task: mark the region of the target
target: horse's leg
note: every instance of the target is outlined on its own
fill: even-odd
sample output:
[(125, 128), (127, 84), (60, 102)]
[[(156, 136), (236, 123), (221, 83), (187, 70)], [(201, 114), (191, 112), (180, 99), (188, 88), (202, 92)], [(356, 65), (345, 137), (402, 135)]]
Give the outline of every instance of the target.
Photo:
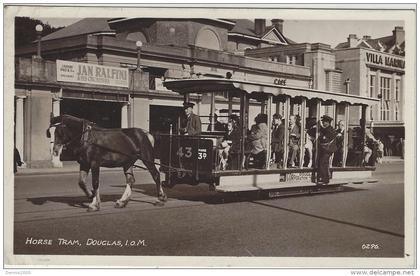
[(80, 167), (79, 178), (79, 186), (89, 199), (92, 199), (93, 197), (92, 193), (87, 187), (87, 179), (89, 171), (89, 168), (81, 165)]
[(100, 168), (98, 167), (92, 167), (92, 180), (93, 194), (93, 198), (91, 203), (89, 204), (88, 211), (99, 211), (100, 207), (100, 203), (99, 186), (99, 174)]
[(115, 208), (123, 208), (127, 205), (132, 193), (132, 186), (135, 182), (135, 180), (133, 172), (133, 168), (131, 165), (130, 167), (126, 166), (122, 169), (124, 169), (124, 173), (126, 177), (126, 188), (122, 196), (119, 200), (117, 200), (115, 204)]
[(153, 178), (156, 184), (157, 192), (157, 200), (155, 204), (156, 205), (162, 205), (167, 201), (167, 197), (162, 187), (160, 180), (160, 174), (156, 168), (154, 163), (149, 161), (144, 161), (142, 160), (144, 164), (145, 164)]

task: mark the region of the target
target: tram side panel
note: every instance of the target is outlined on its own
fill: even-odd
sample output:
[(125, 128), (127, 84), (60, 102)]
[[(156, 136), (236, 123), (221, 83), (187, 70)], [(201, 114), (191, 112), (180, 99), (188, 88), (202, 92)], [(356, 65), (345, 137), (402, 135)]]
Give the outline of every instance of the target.
[(166, 136), (162, 137), (160, 148), (161, 164), (161, 170), (165, 173), (166, 177), (165, 181), (173, 185), (176, 184), (190, 184), (194, 185), (203, 182), (211, 182), (214, 160), (213, 140), (207, 139), (201, 139), (197, 136), (177, 136)]

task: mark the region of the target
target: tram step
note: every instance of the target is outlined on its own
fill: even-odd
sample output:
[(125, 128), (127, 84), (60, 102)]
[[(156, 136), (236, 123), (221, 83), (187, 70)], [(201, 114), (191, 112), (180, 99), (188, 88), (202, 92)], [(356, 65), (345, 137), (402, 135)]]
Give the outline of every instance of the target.
[[(296, 188), (297, 189), (309, 187), (318, 187), (315, 183), (308, 181), (289, 181), (285, 182), (271, 183), (247, 184), (232, 183), (228, 184), (224, 183), (223, 185), (216, 186), (216, 191), (221, 192), (236, 192), (247, 191), (270, 190), (275, 190)], [(369, 178), (365, 179), (331, 179), (328, 185), (322, 185), (322, 187), (326, 187), (339, 186), (350, 184), (355, 184), (372, 183), (377, 182), (377, 179)]]

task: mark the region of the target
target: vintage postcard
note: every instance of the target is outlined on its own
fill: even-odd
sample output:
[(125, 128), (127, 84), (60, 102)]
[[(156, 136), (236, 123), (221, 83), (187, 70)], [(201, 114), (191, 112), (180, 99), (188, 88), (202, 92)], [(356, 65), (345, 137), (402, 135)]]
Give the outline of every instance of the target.
[(416, 264), (416, 177), (415, 172), (416, 90), (415, 5), (206, 5), (116, 6), (4, 5), (4, 153), (4, 259), (6, 268), (55, 267), (214, 267), (392, 269), (414, 269)]

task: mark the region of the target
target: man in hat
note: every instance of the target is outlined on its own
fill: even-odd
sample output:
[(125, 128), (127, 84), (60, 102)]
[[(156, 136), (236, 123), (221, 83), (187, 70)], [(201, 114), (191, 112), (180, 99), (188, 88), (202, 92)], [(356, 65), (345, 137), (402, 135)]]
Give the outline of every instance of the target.
[(180, 128), (180, 133), (186, 135), (199, 135), (201, 132), (201, 121), (199, 116), (194, 114), (193, 112), (193, 108), (194, 104), (189, 102), (184, 102), (183, 106), (184, 106), (185, 115), (186, 117), (184, 121), (183, 127)]
[(332, 153), (334, 153), (337, 149), (336, 142), (335, 144), (336, 133), (331, 124), (332, 119), (329, 115), (324, 115), (321, 119), (321, 124), (319, 140), (319, 148), (318, 169), (317, 184), (328, 184), (330, 176), (329, 169), (329, 161)]
[(273, 115), (272, 140), (271, 139), (272, 144), (272, 158), (273, 156), (276, 164), (277, 164), (277, 168), (281, 168), (282, 167), (282, 163), (284, 147), (284, 125), (282, 125), (282, 116), (277, 113)]

